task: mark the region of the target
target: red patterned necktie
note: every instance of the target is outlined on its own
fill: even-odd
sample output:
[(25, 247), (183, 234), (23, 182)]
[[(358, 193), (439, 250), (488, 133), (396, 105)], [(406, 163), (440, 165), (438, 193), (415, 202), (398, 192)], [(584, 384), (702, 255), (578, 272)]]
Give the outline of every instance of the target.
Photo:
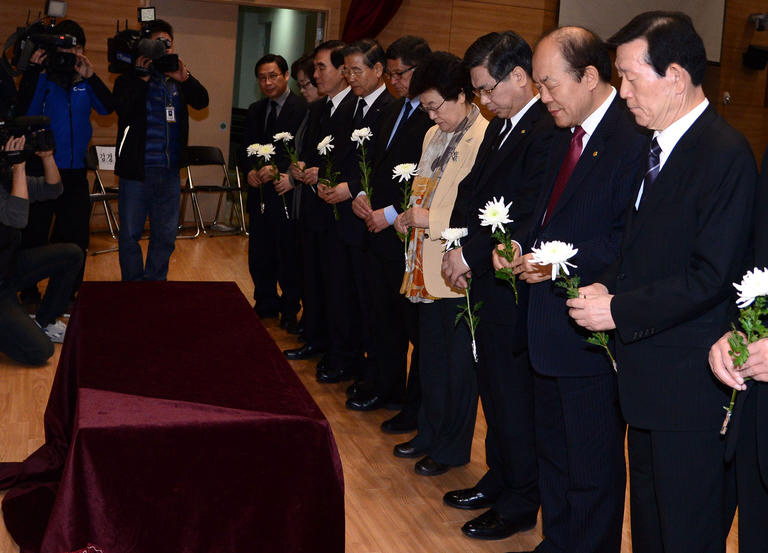
[(544, 218), (542, 222), (542, 226), (546, 225), (558, 201), (564, 190), (566, 185), (572, 174), (580, 156), (582, 151), (582, 140), (585, 134), (584, 129), (580, 126), (575, 126), (568, 151), (566, 156), (562, 163), (549, 200)]

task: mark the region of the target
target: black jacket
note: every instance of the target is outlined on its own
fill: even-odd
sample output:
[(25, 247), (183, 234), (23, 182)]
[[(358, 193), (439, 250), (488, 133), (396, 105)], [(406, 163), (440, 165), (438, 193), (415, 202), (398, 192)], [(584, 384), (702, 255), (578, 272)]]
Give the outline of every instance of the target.
[[(117, 159), (115, 165), (115, 173), (121, 177), (137, 180), (144, 180), (144, 164), (146, 133), (146, 103), (149, 84), (135, 74), (126, 74), (118, 76), (113, 91), (113, 99), (118, 118), (118, 130), (116, 142)], [(203, 109), (208, 106), (209, 99), (206, 89), (190, 74), (188, 79), (179, 85), (179, 113), (175, 115), (179, 126), (180, 154), (180, 166), (186, 165), (186, 146), (188, 142), (188, 132), (189, 126), (187, 104), (195, 109)]]

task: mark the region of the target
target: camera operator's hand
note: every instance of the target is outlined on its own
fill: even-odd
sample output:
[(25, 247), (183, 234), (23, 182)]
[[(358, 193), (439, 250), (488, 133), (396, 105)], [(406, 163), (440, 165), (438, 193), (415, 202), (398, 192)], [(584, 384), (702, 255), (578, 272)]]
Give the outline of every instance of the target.
[(166, 76), (174, 79), (179, 82), (184, 82), (189, 78), (189, 73), (186, 69), (183, 62), (180, 57), (178, 60), (179, 66), (177, 71), (165, 73)]
[[(12, 165), (12, 170), (13, 174), (12, 181), (11, 195), (25, 199), (29, 199), (25, 168), (25, 158), (21, 157), (21, 161)], [(23, 149), (25, 144), (25, 136), (17, 138), (11, 137), (3, 147), (3, 151), (18, 151)]]
[[(141, 68), (142, 68), (148, 71), (151, 63), (151, 59), (145, 56), (140, 56), (136, 59), (135, 66)], [(146, 82), (148, 82), (150, 78), (150, 74), (143, 75), (139, 74), (139, 78), (140, 78)]]
[(55, 184), (61, 182), (61, 177), (53, 154), (53, 150), (41, 150), (34, 153), (41, 159), (44, 171), (44, 179), (47, 184)]
[(45, 49), (37, 49), (31, 56), (29, 60), (31, 64), (42, 66), (47, 56)]
[(77, 73), (81, 75), (85, 79), (90, 78), (94, 73), (93, 65), (86, 56), (81, 53), (76, 53), (77, 59), (75, 66)]

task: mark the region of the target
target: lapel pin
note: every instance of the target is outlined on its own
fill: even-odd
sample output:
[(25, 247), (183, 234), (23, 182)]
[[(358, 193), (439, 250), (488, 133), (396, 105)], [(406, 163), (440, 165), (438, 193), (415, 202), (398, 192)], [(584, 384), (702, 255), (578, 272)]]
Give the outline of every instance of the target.
[(526, 133), (526, 129), (522, 129), (521, 132), (521, 134), (525, 134)]
[(592, 157), (597, 157), (598, 153), (598, 151), (594, 151), (592, 155), (594, 156)]

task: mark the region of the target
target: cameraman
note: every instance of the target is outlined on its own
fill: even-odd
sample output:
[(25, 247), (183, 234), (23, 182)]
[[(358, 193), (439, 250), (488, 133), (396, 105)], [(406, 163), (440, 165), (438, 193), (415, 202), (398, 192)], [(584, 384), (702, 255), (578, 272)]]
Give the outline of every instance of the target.
[[(52, 29), (56, 34), (73, 36), (77, 44), (72, 48), (37, 49), (30, 59), (32, 66), (25, 72), (20, 84), (19, 97), (20, 112), (29, 115), (44, 115), (50, 118), (56, 145), (54, 157), (61, 174), (64, 191), (55, 201), (33, 207), (28, 228), (24, 233), (24, 247), (32, 247), (46, 244), (54, 213), (55, 220), (51, 235), (51, 243), (76, 243), (85, 253), (89, 244), (89, 228), (91, 208), (85, 159), (92, 132), (90, 118), (92, 109), (103, 116), (113, 111), (112, 93), (95, 73), (91, 62), (83, 53), (86, 40), (82, 27), (73, 20), (63, 20)], [(83, 279), (84, 260), (75, 285), (76, 291)]]
[[(29, 203), (56, 198), (62, 193), (61, 179), (52, 151), (36, 152), (42, 162), (45, 177), (28, 177), (25, 172), (26, 158), (18, 154), (24, 149), (25, 137), (9, 139), (3, 147), (2, 161), (9, 159), (0, 170), (0, 350), (23, 364), (42, 365), (53, 353), (53, 342), (62, 343), (67, 326), (56, 320), (65, 310), (83, 259), (83, 252), (75, 244), (58, 244), (20, 250), (21, 231), (27, 224)], [(46, 278), (50, 279), (35, 320), (31, 319), (20, 305), (17, 292)]]
[[(117, 156), (115, 170), (119, 178), (119, 209), (121, 228), (119, 243), (120, 266), (123, 280), (166, 280), (169, 260), (174, 249), (179, 219), (180, 185), (179, 169), (186, 164), (185, 153), (188, 137), (188, 105), (196, 109), (202, 109), (208, 106), (208, 92), (189, 72), (180, 58), (175, 71), (160, 74), (146, 56), (138, 56), (134, 72), (117, 77), (113, 91), (115, 106), (118, 116)], [(155, 20), (145, 26), (143, 34), (152, 40), (160, 40), (165, 44), (166, 54), (173, 54), (173, 31), (171, 25), (162, 20)], [(139, 243), (148, 214), (151, 232), (145, 267)]]

